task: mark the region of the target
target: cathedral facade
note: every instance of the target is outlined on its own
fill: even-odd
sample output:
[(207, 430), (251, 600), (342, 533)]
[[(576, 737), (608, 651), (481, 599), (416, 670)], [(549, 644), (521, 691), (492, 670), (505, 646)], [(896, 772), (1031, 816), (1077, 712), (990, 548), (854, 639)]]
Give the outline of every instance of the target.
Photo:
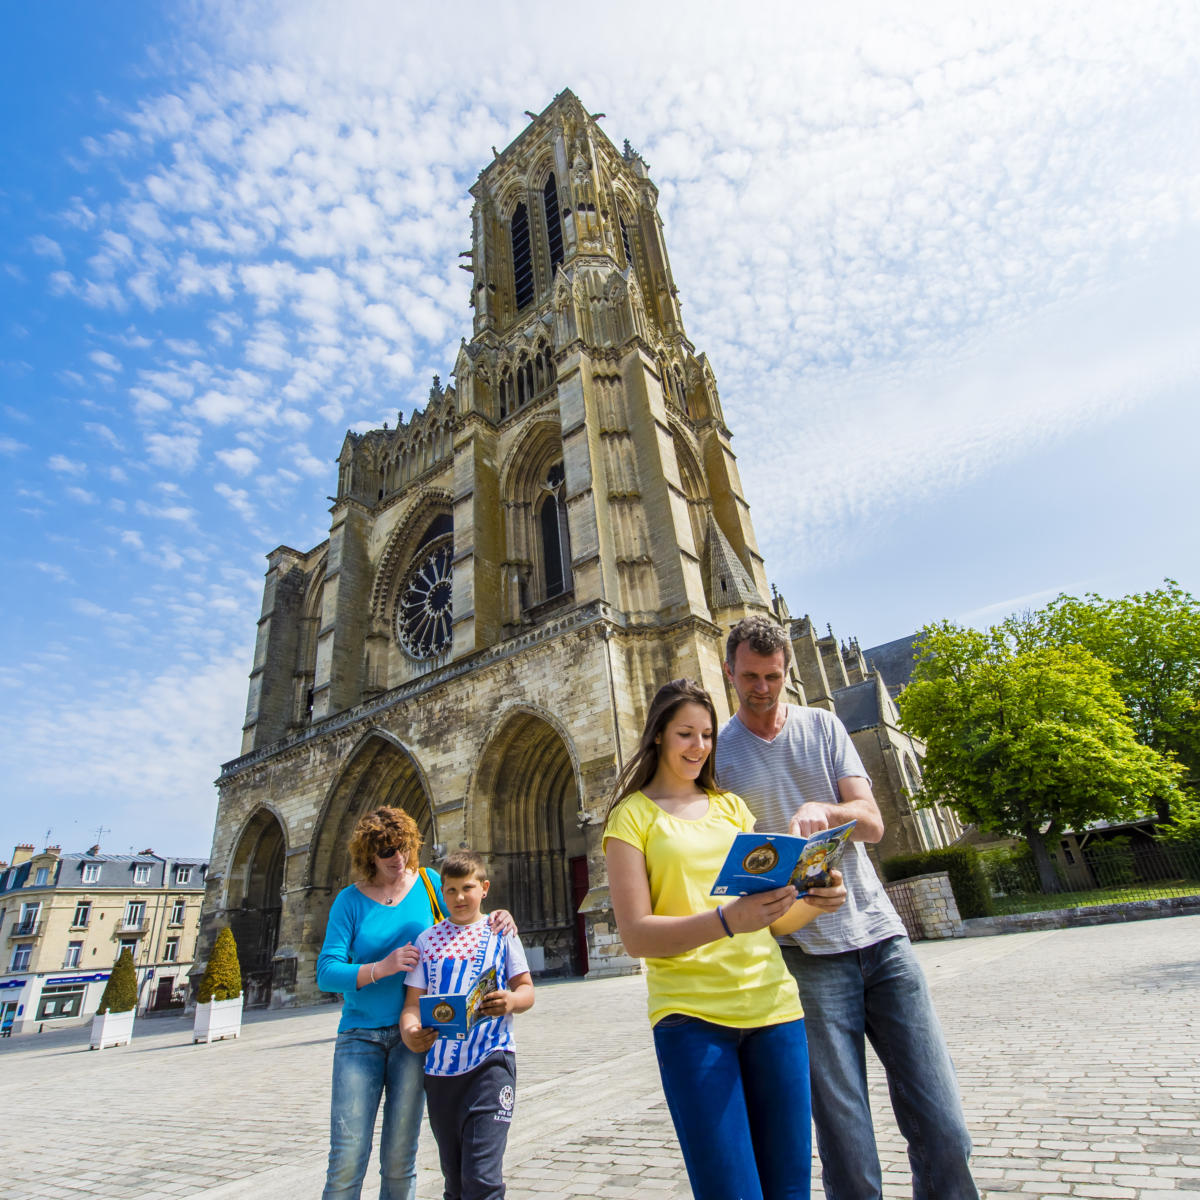
[(316, 1000), (315, 964), (332, 899), (351, 880), (346, 843), (360, 814), (385, 803), (408, 810), (425, 834), (425, 862), (468, 844), (491, 865), (492, 903), (512, 910), (534, 966), (550, 973), (604, 973), (631, 968), (613, 928), (599, 837), (607, 796), (639, 736), (648, 702), (660, 683), (685, 674), (703, 682), (727, 717), (730, 699), (721, 671), (724, 632), (742, 616), (773, 607), (711, 367), (686, 337), (648, 167), (628, 143), (618, 151), (572, 93), (565, 90), (481, 173), (472, 189), (472, 338), (463, 341), (449, 386), (436, 378), (423, 412), (343, 441), (328, 539), (307, 551), (280, 546), (269, 557), (240, 757), (224, 765), (205, 905), (205, 944), (227, 923), (238, 940), (250, 1003), (288, 1004)]
[(648, 700), (662, 681), (685, 674), (699, 679), (728, 707), (721, 671), (723, 631), (749, 611), (766, 611), (767, 585), (710, 366), (686, 336), (657, 209), (657, 191), (639, 154), (617, 150), (572, 93), (564, 91), (481, 173), (475, 185), (471, 252), (473, 335), (461, 348), (449, 387), (435, 380), (425, 409), (396, 425), (344, 438), (328, 540), (306, 551), (279, 546), (269, 557), (240, 757), (223, 767), (206, 906), (206, 937), (228, 922), (238, 939), (252, 1002), (290, 1003), (316, 999), (315, 962), (331, 900), (350, 880), (346, 842), (361, 812), (384, 803), (402, 806), (418, 820), (430, 861), (465, 843), (485, 854), (491, 867), (494, 904), (510, 908), (547, 973), (613, 969), (624, 958), (610, 928), (599, 834), (607, 793), (638, 738)]

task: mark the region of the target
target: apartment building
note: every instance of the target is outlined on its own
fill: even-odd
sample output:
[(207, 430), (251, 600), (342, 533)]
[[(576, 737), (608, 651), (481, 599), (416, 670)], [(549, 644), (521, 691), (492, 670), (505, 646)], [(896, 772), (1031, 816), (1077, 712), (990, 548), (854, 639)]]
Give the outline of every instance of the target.
[(167, 1008), (187, 989), (187, 977), (194, 960), (208, 866), (204, 859), (164, 857), (148, 850), (132, 855), (102, 854), (97, 844), (84, 853), (62, 853), (59, 846), (48, 846), (38, 854), (31, 843), (15, 846), (11, 863), (0, 862), (0, 1031), (6, 1034), (86, 1021), (94, 1014), (114, 962), (123, 949), (130, 949), (139, 979), (139, 1012)]

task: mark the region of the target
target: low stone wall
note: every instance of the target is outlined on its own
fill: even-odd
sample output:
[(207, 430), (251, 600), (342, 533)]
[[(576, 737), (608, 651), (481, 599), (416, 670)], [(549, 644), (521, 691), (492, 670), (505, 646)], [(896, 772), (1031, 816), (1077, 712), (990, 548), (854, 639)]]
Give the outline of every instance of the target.
[(988, 936), (1010, 933), (1124, 922), (1200, 913), (1200, 894), (1129, 902), (969, 919), (963, 923), (964, 934), (969, 937)]
[(588, 980), (621, 975), (640, 973), (643, 968), (642, 960), (630, 957), (627, 953), (617, 931), (607, 885), (592, 887), (577, 911), (584, 916), (587, 929)]
[(911, 941), (965, 936), (963, 925), (947, 872), (937, 872), (912, 877), (884, 885), (887, 893), (903, 922)]

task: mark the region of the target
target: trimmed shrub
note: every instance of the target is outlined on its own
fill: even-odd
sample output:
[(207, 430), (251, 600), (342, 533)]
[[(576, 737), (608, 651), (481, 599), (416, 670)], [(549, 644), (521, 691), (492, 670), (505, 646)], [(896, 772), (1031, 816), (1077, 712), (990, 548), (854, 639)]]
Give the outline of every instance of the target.
[(99, 1013), (120, 1013), (134, 1010), (137, 1005), (137, 978), (132, 956), (128, 949), (122, 949), (106, 984), (97, 1011)]
[(975, 848), (971, 846), (945, 848), (895, 856), (882, 864), (885, 878), (890, 883), (915, 876), (943, 871), (947, 873), (960, 915), (964, 919), (987, 916), (993, 912), (990, 890)]
[(1137, 882), (1137, 872), (1131, 838), (1127, 836), (1116, 836), (1092, 844), (1084, 854), (1099, 887), (1127, 887)]
[(236, 943), (230, 928), (226, 927), (219, 932), (199, 987), (198, 1002), (202, 1004), (236, 998), (242, 994), (242, 982)]
[(1026, 894), (1039, 894), (1041, 890), (1031, 848), (1025, 841), (1017, 845), (979, 852), (980, 863), (994, 895), (1008, 896)]

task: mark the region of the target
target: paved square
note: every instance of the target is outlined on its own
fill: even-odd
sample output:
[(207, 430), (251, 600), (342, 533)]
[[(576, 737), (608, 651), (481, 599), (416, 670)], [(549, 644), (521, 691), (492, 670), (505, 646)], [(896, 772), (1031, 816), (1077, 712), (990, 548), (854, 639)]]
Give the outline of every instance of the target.
[[(985, 1196), (1092, 1197), (1102, 1200), (1200, 1200), (1200, 915), (1161, 920), (918, 945), (957, 1064), (976, 1149), (976, 1174)], [(90, 1053), (83, 1028), (19, 1037), (0, 1043), (0, 1198), (71, 1197), (78, 1200), (201, 1196), (209, 1200), (299, 1200), (320, 1195), (326, 1149), (330, 1064), (338, 1011), (333, 1007), (249, 1015), (240, 1041), (191, 1046), (190, 1023), (180, 1018), (141, 1019), (131, 1046)], [(641, 978), (541, 985), (534, 1010), (518, 1018), (518, 1103), (506, 1159), (510, 1200), (560, 1200), (567, 1197), (682, 1197), (690, 1195), (659, 1086), (645, 1013)], [(872, 1088), (888, 1199), (910, 1195), (903, 1145), (890, 1115), (883, 1078), (872, 1059)], [(441, 1195), (435, 1148), (427, 1131), (422, 1140), (418, 1197), (431, 1200)], [(374, 1162), (363, 1195), (378, 1195)], [(814, 1163), (814, 1197), (822, 1196)]]

